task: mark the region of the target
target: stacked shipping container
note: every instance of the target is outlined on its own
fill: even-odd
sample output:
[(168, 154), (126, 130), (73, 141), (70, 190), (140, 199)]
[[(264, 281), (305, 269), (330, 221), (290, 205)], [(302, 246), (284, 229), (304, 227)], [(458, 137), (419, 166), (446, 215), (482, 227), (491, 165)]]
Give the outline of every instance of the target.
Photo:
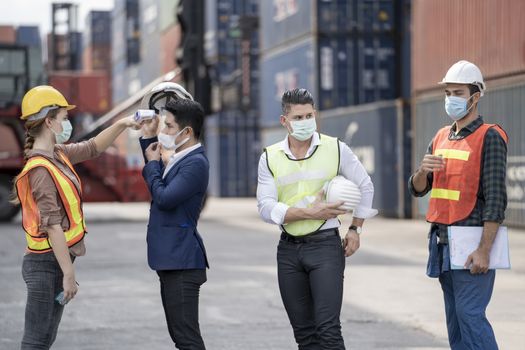
[[(110, 112), (114, 117), (108, 123), (129, 115), (135, 112), (139, 107), (139, 103), (143, 93), (143, 89), (164, 74), (176, 68), (175, 57), (175, 50), (180, 40), (180, 31), (176, 22), (176, 10), (177, 0), (116, 0), (115, 5), (111, 13), (111, 31), (109, 36), (111, 43), (110, 61), (111, 65), (111, 78), (112, 104), (115, 109)], [(140, 174), (143, 164), (143, 159), (139, 144), (137, 140), (140, 132), (129, 130), (117, 138), (107, 158), (108, 165), (113, 172), (108, 181), (116, 181), (123, 183), (112, 187), (118, 189), (119, 195), (126, 200), (144, 200), (149, 197)], [(85, 171), (98, 178), (104, 178), (104, 174), (97, 172), (97, 166), (87, 163)], [(108, 39), (105, 35), (104, 39), (92, 40), (102, 44)], [(135, 103), (128, 103), (129, 98), (134, 99)]]
[(114, 9), (112, 11), (112, 51), (111, 55), (113, 103), (117, 105), (163, 74), (176, 69), (176, 49), (179, 45), (181, 33), (176, 21), (176, 12), (177, 0), (116, 0)]
[(106, 72), (93, 72), (89, 73), (83, 72), (54, 72), (49, 74), (49, 84), (63, 93), (67, 100), (78, 107), (70, 112), (72, 114), (90, 114), (94, 116), (99, 116), (107, 111), (110, 106), (110, 90), (109, 77)]
[(77, 71), (82, 69), (83, 49), (83, 41), (81, 32), (72, 32), (66, 35), (58, 34), (54, 36), (54, 40), (56, 41), (57, 54), (59, 57), (55, 63), (53, 52), (54, 43), (52, 34), (48, 34), (47, 38), (48, 54), (48, 67), (53, 70), (61, 71), (66, 70), (73, 70)]
[(403, 130), (403, 122), (404, 116), (401, 110), (401, 100), (391, 100), (376, 103), (335, 109), (324, 112), (322, 130), (329, 135), (336, 137), (348, 144), (359, 159), (372, 179), (375, 191), (374, 198), (374, 207), (380, 210), (381, 215), (392, 217), (405, 217), (404, 193), (406, 193), (406, 182), (402, 175), (402, 170), (405, 164), (404, 157), (405, 153), (402, 148)]
[(25, 92), (27, 82), (26, 71), (28, 68), (28, 61), (27, 48), (23, 47), (19, 47), (13, 48), (13, 46), (4, 44), (0, 42), (0, 108), (4, 108), (12, 103), (16, 103), (21, 100)]
[[(97, 117), (108, 111), (111, 106), (111, 98), (110, 67), (111, 37), (110, 33), (111, 23), (110, 11), (91, 11), (86, 18), (85, 33), (71, 32), (67, 37), (63, 35), (55, 35), (53, 40), (58, 40), (58, 55), (62, 56), (55, 66), (52, 61), (53, 57), (52, 49), (49, 50), (50, 67), (57, 67), (49, 75), (49, 84), (61, 91), (67, 99), (78, 107), (70, 113), (83, 118), (75, 118), (76, 130), (81, 132), (83, 123), (88, 123)], [(53, 48), (51, 33), (48, 37), (48, 46)], [(69, 60), (77, 62), (71, 68)]]
[(0, 42), (3, 43), (10, 44), (14, 44), (16, 41), (16, 30), (14, 26), (6, 25), (0, 25)]
[[(465, 59), (475, 63), (482, 71), (487, 87), (487, 91), (480, 101), (479, 110), (485, 121), (502, 125), (509, 135), (507, 174), (507, 183), (508, 205), (506, 215), (506, 224), (525, 226), (525, 147), (523, 113), (525, 106), (525, 62), (523, 58), (523, 48), (525, 44), (525, 3), (521, 1), (505, 1), (507, 2), (465, 0), (460, 2), (451, 0), (415, 0), (413, 7), (413, 77), (412, 81), (414, 105), (413, 121), (415, 130), (413, 168), (417, 167), (428, 145), (438, 128), (451, 123), (443, 108), (444, 91), (436, 83), (441, 80), (450, 66), (457, 61)], [(426, 213), (428, 198), (414, 201), (415, 214), (421, 216)]]
[(258, 60), (259, 46), (259, 32), (257, 27), (258, 1), (224, 0), (215, 0), (206, 2), (206, 21), (207, 29), (206, 58), (211, 67), (215, 96), (214, 107), (217, 113), (207, 117), (205, 138), (210, 165), (210, 192), (214, 195), (229, 197), (236, 196), (253, 196), (256, 190), (257, 178), (257, 164), (261, 151), (259, 140), (259, 64)]
[(212, 195), (227, 197), (234, 197), (253, 196), (256, 190), (257, 178), (257, 163), (261, 150), (258, 140), (259, 134), (257, 123), (256, 111), (245, 112), (240, 110), (226, 110), (206, 118), (206, 144), (207, 154), (210, 161), (210, 181), (209, 190)]
[[(262, 118), (264, 125), (278, 125), (278, 111), (272, 105), (278, 104), (283, 88), (292, 88), (299, 85), (309, 88), (316, 96), (319, 109), (322, 110), (395, 98), (399, 96), (398, 61), (398, 35), (396, 2), (391, 0), (355, 0), (351, 1), (331, 0), (315, 0), (307, 1), (280, 0), (261, 3), (262, 49), (261, 66), (267, 68), (270, 74), (262, 70)], [(298, 57), (306, 62), (297, 61)]]
[[(5, 101), (19, 101), (23, 95), (26, 84), (25, 77), (26, 68), (28, 70), (27, 83), (28, 87), (39, 85), (46, 82), (46, 78), (42, 61), (42, 50), (40, 34), (37, 26), (20, 26), (17, 28), (10, 26), (0, 26), (0, 45), (6, 45), (4, 49), (0, 49), (0, 72), (3, 76), (0, 79), (0, 100)], [(14, 51), (8, 47), (15, 45), (20, 49)]]
[(396, 17), (395, 2), (388, 0), (359, 0), (357, 1), (319, 1), (317, 17), (318, 48), (319, 104), (319, 109), (327, 109), (396, 98), (399, 94), (396, 70), (398, 65), (397, 56)]
[(83, 65), (85, 71), (102, 70), (109, 72), (111, 71), (111, 11), (92, 11), (87, 15), (84, 36)]
[(17, 29), (17, 33), (16, 40), (18, 45), (28, 47), (29, 69), (29, 86), (35, 86), (43, 84), (47, 81), (46, 75), (44, 69), (42, 53), (42, 45), (39, 28), (36, 26), (19, 26)]
[(278, 123), (281, 112), (280, 98), (285, 90), (300, 87), (308, 88), (313, 94), (321, 117), (318, 121), (321, 131), (345, 140), (356, 152), (360, 160), (364, 163), (378, 189), (373, 205), (384, 215), (405, 217), (408, 213), (409, 199), (401, 189), (411, 165), (403, 162), (404, 157), (410, 154), (410, 147), (405, 143), (410, 129), (408, 101), (409, 91), (401, 81), (409, 81), (409, 63), (410, 41), (409, 28), (410, 14), (409, 1), (379, 0), (314, 0), (308, 1), (276, 0), (261, 3), (261, 30), (262, 34), (261, 71), (261, 105), (262, 145), (266, 146), (281, 140), (287, 132)]

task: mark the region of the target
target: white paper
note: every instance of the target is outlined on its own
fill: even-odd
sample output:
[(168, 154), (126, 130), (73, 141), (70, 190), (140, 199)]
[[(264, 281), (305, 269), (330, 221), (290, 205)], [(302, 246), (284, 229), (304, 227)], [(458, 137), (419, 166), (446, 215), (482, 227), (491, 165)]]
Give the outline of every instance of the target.
[[(483, 227), (453, 226), (449, 226), (448, 231), (451, 269), (465, 269), (464, 265), (469, 255), (477, 249), (481, 240), (483, 231)], [(500, 226), (492, 247), (490, 254), (489, 269), (510, 269), (510, 263), (508, 237), (507, 227)]]

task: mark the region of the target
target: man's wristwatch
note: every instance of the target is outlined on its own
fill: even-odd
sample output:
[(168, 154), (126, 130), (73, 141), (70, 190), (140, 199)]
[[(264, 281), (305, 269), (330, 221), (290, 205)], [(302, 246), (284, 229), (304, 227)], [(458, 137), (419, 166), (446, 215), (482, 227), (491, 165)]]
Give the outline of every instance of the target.
[(360, 227), (355, 225), (351, 225), (349, 228), (349, 230), (352, 230), (355, 231), (359, 236), (362, 232), (362, 227)]

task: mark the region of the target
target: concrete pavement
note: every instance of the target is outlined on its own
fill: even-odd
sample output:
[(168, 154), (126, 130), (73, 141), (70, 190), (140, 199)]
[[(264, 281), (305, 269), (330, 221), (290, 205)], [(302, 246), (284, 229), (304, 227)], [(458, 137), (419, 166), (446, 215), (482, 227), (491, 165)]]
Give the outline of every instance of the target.
[[(387, 219), (378, 217), (365, 222), (360, 251), (355, 256), (347, 259), (344, 303), (356, 305), (379, 316), (383, 319), (424, 330), (438, 339), (447, 340), (442, 293), (437, 279), (428, 278), (425, 274), (427, 258), (427, 236), (429, 225), (422, 220), (405, 220)], [(510, 271), (501, 270), (497, 273), (495, 289), (488, 311), (488, 317), (494, 328), (501, 349), (523, 349), (525, 342), (525, 268), (525, 230), (510, 228), (509, 233), (512, 267)], [(211, 202), (205, 217), (213, 217), (217, 220), (228, 220), (236, 225), (247, 228), (255, 226), (260, 230), (270, 233), (275, 232), (275, 227), (260, 221), (256, 209), (256, 201), (251, 199), (221, 200), (220, 204)], [(363, 263), (362, 255), (375, 255), (374, 263)], [(342, 227), (349, 227), (350, 217), (343, 217)], [(237, 222), (236, 218), (239, 213), (246, 219)]]
[[(81, 289), (78, 298), (68, 305), (54, 349), (90, 349), (172, 349), (164, 323), (156, 276), (145, 265), (144, 233), (149, 205), (144, 203), (132, 204), (86, 204), (85, 213), (90, 231), (87, 254), (77, 266)], [(346, 344), (349, 349), (447, 349), (442, 296), (438, 282), (425, 276), (427, 224), (419, 221), (376, 218), (366, 223), (359, 252), (347, 260), (342, 321)], [(275, 248), (278, 238), (276, 227), (264, 223), (258, 218), (255, 199), (217, 199), (211, 198), (203, 214), (200, 229), (206, 242), (212, 266), (201, 295), (201, 327), (209, 349), (290, 349), (294, 347), (291, 330), (282, 307), (276, 283)], [(512, 271), (499, 271), (493, 298), (488, 312), (496, 333), (501, 349), (522, 349), (525, 339), (525, 232), (510, 229)], [(20, 267), (23, 238), (16, 224), (0, 226), (0, 349), (16, 349), (21, 336), (25, 291), (20, 275)]]

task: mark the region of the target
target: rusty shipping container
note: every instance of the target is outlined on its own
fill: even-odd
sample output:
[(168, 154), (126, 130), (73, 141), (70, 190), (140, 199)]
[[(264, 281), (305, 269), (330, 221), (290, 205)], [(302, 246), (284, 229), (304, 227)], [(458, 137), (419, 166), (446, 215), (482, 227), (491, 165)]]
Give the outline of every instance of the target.
[(505, 1), (493, 0), (413, 0), (412, 42), (412, 89), (416, 94), (420, 91), (437, 88), (436, 83), (441, 80), (449, 67), (455, 62), (461, 59), (465, 59), (476, 63), (482, 71), (486, 80), (525, 72), (525, 1), (519, 0), (509, 0)]
[(90, 45), (85, 47), (83, 53), (83, 67), (86, 72), (101, 70), (107, 71), (111, 71), (111, 65), (112, 67), (111, 58), (111, 47), (107, 45)]
[(182, 33), (179, 25), (172, 25), (162, 32), (161, 37), (161, 73), (163, 74), (168, 72), (176, 68), (176, 51), (180, 44), (181, 38)]
[(84, 47), (82, 55), (82, 63), (83, 69), (85, 72), (89, 72), (93, 71), (93, 54), (91, 45), (86, 47)]
[(4, 43), (13, 44), (16, 42), (16, 31), (14, 27), (13, 26), (5, 25), (0, 25), (0, 43)]
[(110, 107), (111, 96), (110, 95), (110, 78), (107, 72), (94, 72), (88, 73), (66, 72), (55, 72), (49, 74), (49, 83), (63, 93), (67, 100), (78, 107), (70, 112), (74, 114), (86, 113), (98, 116), (108, 111)]

